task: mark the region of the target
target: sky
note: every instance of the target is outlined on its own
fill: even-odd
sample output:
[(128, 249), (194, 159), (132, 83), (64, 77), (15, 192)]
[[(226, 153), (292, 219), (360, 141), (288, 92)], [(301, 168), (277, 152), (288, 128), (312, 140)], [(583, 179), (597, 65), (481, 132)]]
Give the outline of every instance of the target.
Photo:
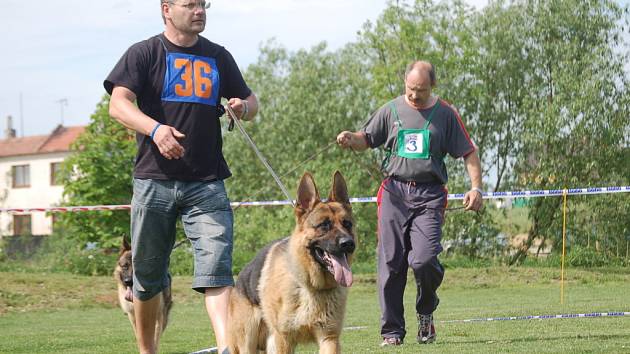
[[(158, 0), (124, 0), (92, 1), (83, 0), (47, 1), (2, 0), (0, 41), (5, 48), (0, 56), (0, 75), (3, 83), (0, 87), (0, 138), (4, 138), (8, 115), (13, 116), (13, 128), (17, 130), (17, 136), (47, 135), (59, 124), (66, 126), (86, 125), (105, 92), (102, 83), (118, 60), (129, 46), (164, 31)], [(356, 41), (356, 34), (367, 20), (374, 22), (387, 5), (387, 0), (215, 0), (207, 13), (207, 24), (203, 36), (227, 48), (235, 58), (242, 70), (257, 61), (260, 45), (272, 38), (291, 51), (309, 48), (323, 41), (327, 42), (330, 49), (335, 50), (350, 42)], [(486, 4), (488, 0), (466, 0), (478, 9)]]

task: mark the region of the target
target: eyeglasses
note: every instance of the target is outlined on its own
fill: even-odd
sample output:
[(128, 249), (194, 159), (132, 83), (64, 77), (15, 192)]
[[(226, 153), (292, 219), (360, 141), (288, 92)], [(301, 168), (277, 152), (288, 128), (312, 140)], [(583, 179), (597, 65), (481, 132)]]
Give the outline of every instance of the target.
[(211, 7), (211, 3), (210, 2), (202, 1), (196, 1), (190, 2), (183, 4), (178, 3), (169, 1), (168, 3), (171, 4), (177, 5), (185, 8), (189, 10), (189, 11), (193, 11), (197, 8), (203, 9), (206, 10), (210, 8)]

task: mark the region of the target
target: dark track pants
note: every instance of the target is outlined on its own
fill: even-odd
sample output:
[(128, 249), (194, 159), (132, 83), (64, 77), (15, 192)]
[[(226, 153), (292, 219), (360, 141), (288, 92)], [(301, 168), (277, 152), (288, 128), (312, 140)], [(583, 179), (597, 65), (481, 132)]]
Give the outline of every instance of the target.
[(430, 314), (436, 309), (439, 302), (436, 292), (444, 277), (444, 269), (437, 259), (438, 254), (442, 251), (441, 240), (441, 232), (447, 200), (447, 192), (442, 184), (416, 184), (403, 182), (387, 178), (382, 184), (378, 194), (378, 287), (381, 312), (381, 336), (386, 337), (397, 337), (404, 338), (406, 333), (404, 315), (403, 298), (407, 277), (407, 271), (410, 266), (414, 273), (417, 287), (416, 312), (422, 314)]

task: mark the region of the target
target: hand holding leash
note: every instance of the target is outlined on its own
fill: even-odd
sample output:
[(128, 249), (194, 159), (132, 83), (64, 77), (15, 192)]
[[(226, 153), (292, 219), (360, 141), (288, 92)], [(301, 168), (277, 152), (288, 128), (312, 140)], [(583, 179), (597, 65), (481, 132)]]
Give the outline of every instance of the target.
[[(228, 131), (232, 131), (234, 127), (234, 119), (248, 120), (247, 116), (249, 112), (249, 108), (248, 101), (238, 98), (232, 98), (228, 101), (228, 105), (235, 114), (228, 115), (230, 120), (228, 126)], [(223, 113), (225, 112), (225, 108), (220, 104)], [(233, 118), (238, 117), (240, 118)]]
[(228, 100), (228, 104), (230, 107), (237, 115), (241, 120), (247, 120), (247, 116), (249, 112), (249, 106), (247, 100), (238, 98), (232, 98)]
[(338, 134), (336, 138), (337, 144), (341, 147), (346, 149), (349, 148), (353, 150), (362, 151), (368, 148), (368, 145), (366, 137), (364, 133), (359, 131), (357, 132), (343, 131)]
[(474, 187), (464, 195), (463, 202), (466, 211), (471, 210), (475, 211), (479, 211), (483, 204), (483, 193), (481, 189)]
[(232, 109), (232, 108), (229, 104), (226, 105), (226, 109), (233, 122), (234, 122), (246, 140), (252, 148), (260, 160), (270, 173), (283, 193), (292, 204), (295, 208), (295, 202), (291, 197), (288, 191), (266, 159), (259, 150), (254, 142), (245, 130), (237, 117), (236, 113)]
[(349, 148), (352, 137), (352, 133), (348, 131), (341, 131), (343, 132), (339, 133), (336, 139), (337, 143), (338, 144), (343, 148)]

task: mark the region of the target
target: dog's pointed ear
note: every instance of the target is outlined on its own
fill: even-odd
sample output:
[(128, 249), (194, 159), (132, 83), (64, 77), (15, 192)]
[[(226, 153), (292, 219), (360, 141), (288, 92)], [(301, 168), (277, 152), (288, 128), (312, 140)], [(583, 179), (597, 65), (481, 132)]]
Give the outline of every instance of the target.
[(339, 171), (335, 171), (333, 178), (331, 190), (328, 198), (330, 202), (331, 201), (338, 202), (348, 206), (350, 206), (349, 195), (348, 196), (347, 186), (345, 180)]
[(306, 172), (301, 179), (298, 187), (297, 194), (297, 203), (295, 211), (297, 216), (300, 217), (310, 210), (312, 210), (315, 205), (320, 202), (320, 197), (312, 176), (310, 173)]
[(122, 236), (122, 243), (120, 251), (122, 252), (127, 251), (131, 249), (131, 246), (127, 240), (126, 236), (124, 233)]

